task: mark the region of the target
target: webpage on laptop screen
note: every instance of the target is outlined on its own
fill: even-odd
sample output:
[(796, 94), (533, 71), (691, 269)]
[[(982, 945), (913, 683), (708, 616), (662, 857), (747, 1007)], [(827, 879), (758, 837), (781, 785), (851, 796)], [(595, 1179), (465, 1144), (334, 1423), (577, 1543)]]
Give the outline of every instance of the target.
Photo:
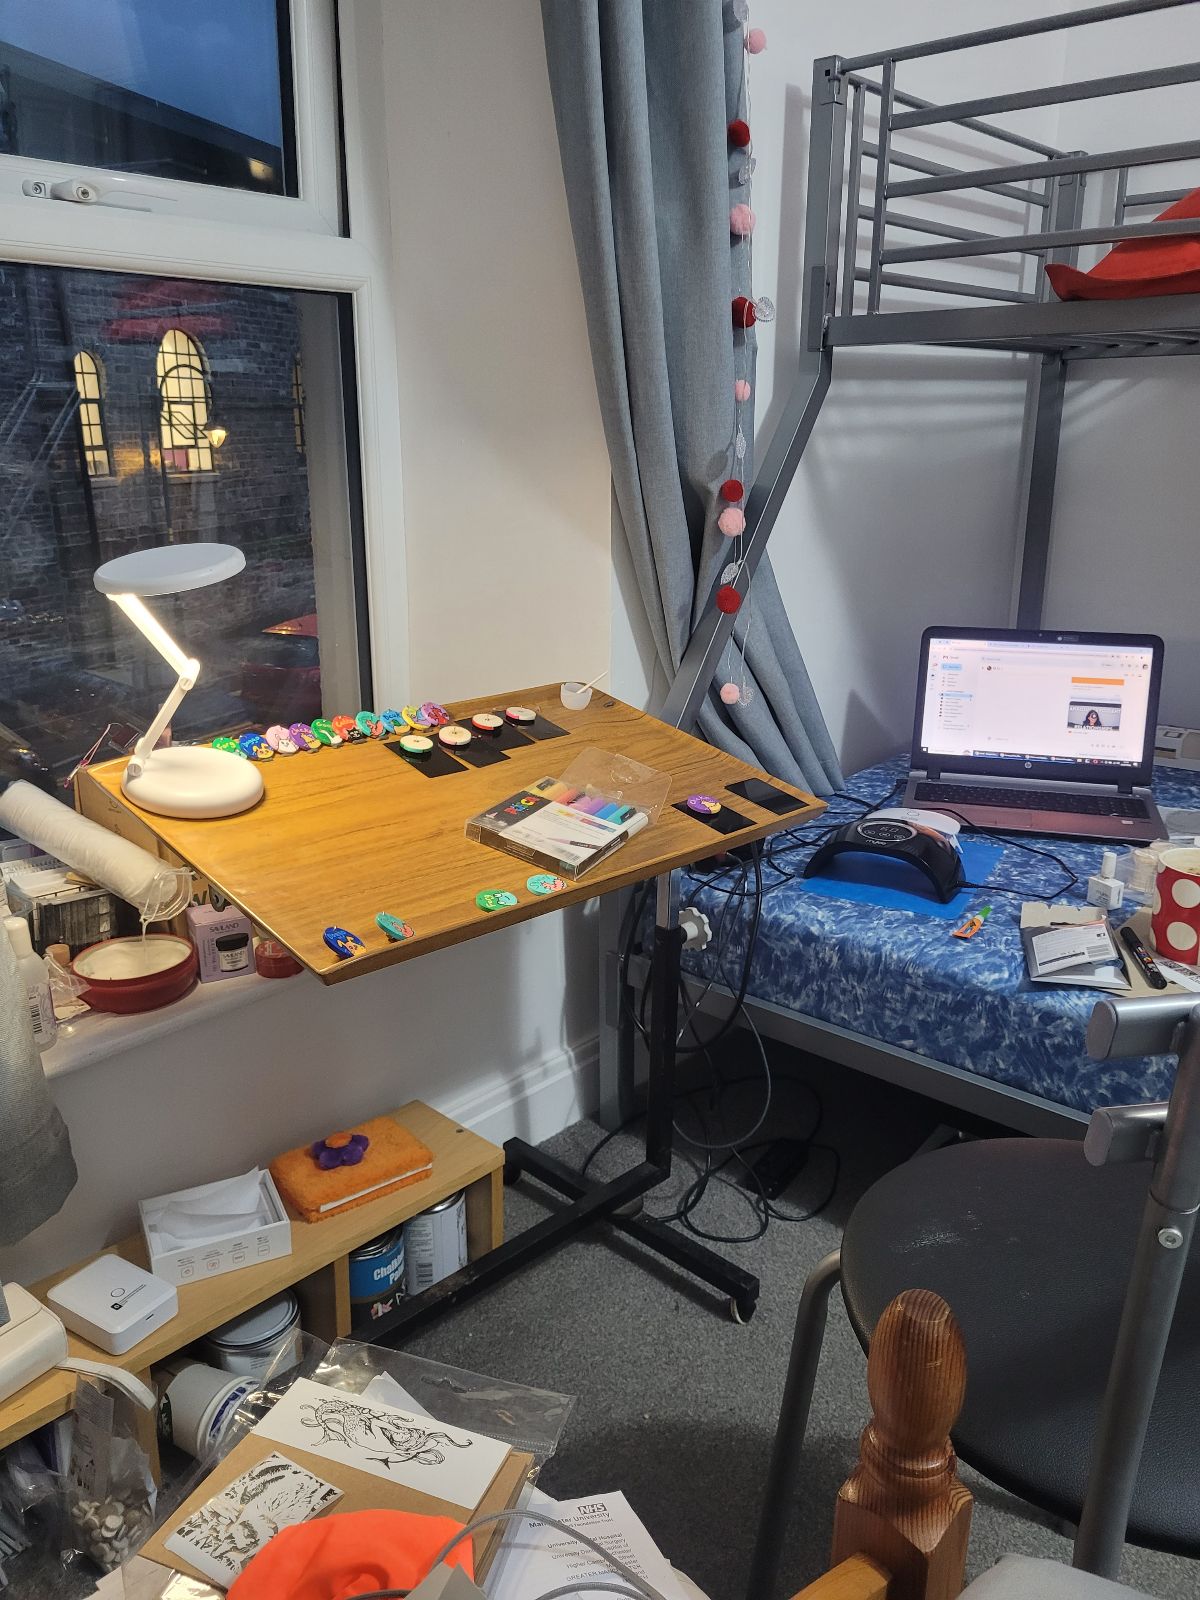
[(1152, 659), (1150, 648), (1107, 648), (1081, 644), (943, 637), (930, 641), (920, 744), (926, 754), (1046, 763), (1081, 763), (1124, 767), (1140, 765), (1145, 738)]

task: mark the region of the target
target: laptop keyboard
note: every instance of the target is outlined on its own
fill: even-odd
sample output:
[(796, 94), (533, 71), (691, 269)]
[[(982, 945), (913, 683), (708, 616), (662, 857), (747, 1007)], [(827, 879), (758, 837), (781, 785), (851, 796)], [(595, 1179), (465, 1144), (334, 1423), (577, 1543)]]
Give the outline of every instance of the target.
[(914, 798), (918, 801), (949, 805), (981, 805), (1011, 809), (1048, 811), (1128, 819), (1147, 819), (1148, 811), (1144, 801), (1133, 797), (1124, 796), (1037, 792), (1021, 789), (934, 782), (921, 782), (916, 786)]

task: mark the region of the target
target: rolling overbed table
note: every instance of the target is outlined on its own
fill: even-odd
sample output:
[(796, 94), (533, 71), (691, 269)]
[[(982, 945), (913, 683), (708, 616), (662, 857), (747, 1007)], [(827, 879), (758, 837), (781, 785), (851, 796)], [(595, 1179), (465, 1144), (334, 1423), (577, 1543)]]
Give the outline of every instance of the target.
[[(764, 838), (819, 811), (821, 801), (610, 696), (596, 696), (583, 712), (564, 709), (554, 685), (453, 703), (450, 712), (469, 727), (471, 714), (517, 704), (532, 706), (562, 734), (525, 741), (507, 732), (500, 741), (507, 760), (428, 778), (378, 740), (273, 759), (263, 767), (264, 798), (239, 816), (208, 820), (166, 818), (139, 811), (120, 794), (123, 759), (92, 768), (80, 777), (82, 809), (122, 833), (183, 862), (326, 983), (336, 983), (645, 881), (657, 879), (644, 1161), (613, 1181), (597, 1184), (517, 1138), (504, 1146), (510, 1173), (525, 1173), (565, 1197), (570, 1204), (411, 1300), (373, 1326), (373, 1339), (387, 1338), (503, 1277), (602, 1219), (727, 1295), (740, 1318), (753, 1314), (759, 1281), (675, 1229), (642, 1217), (616, 1215), (668, 1177), (672, 1155), (674, 1070), (682, 936), (678, 923), (678, 869)], [(560, 775), (583, 750), (596, 746), (668, 774), (671, 792), (659, 818), (580, 879), (547, 897), (525, 888), (534, 866), (464, 837), (466, 820), (543, 777)], [(782, 817), (727, 793), (729, 783), (763, 777), (801, 802), (798, 809)], [(675, 805), (696, 792), (711, 795), (748, 820), (725, 835)], [(356, 932), (367, 948), (351, 959), (339, 959), (322, 941), (328, 925)], [(375, 924), (378, 912), (388, 912), (412, 925), (414, 937), (393, 944)], [(489, 913), (476, 907), (477, 892), (497, 888), (516, 892), (516, 906)]]

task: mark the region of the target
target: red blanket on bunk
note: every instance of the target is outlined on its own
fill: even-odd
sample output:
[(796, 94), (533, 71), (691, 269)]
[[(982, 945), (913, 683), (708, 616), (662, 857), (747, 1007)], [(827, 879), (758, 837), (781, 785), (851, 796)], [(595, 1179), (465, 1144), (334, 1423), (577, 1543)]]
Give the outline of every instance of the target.
[[(1045, 271), (1059, 299), (1124, 299), (1140, 297), (1200, 293), (1200, 227), (1196, 234), (1121, 240), (1089, 273), (1061, 264), (1046, 264)], [(1200, 219), (1200, 189), (1195, 190), (1165, 210), (1157, 220)]]

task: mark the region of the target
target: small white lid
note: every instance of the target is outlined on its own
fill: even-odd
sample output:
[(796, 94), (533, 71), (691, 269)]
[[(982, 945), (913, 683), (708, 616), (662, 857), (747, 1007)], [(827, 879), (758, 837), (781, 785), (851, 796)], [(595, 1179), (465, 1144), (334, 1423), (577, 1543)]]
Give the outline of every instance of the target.
[(1105, 850), (1102, 855), (1101, 868), (1101, 877), (1112, 878), (1116, 874), (1117, 859), (1116, 852), (1112, 850)]
[(6, 915), (4, 921), (10, 943), (18, 960), (35, 954), (32, 945), (29, 927), (25, 919), (15, 915)]

